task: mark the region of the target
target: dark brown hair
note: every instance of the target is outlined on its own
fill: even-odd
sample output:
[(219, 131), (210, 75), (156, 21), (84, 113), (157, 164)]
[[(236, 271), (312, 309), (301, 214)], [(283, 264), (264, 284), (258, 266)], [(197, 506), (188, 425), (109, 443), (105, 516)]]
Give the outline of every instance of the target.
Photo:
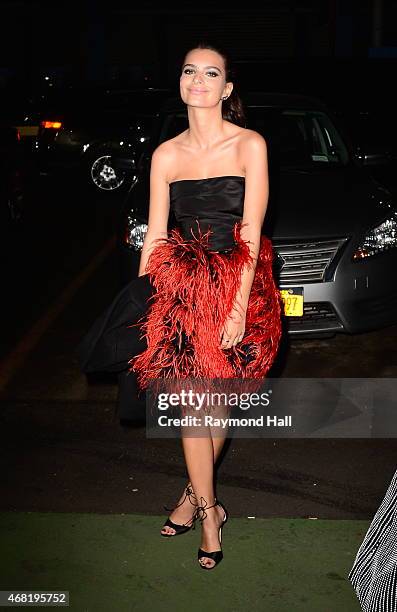
[(233, 82), (233, 88), (232, 92), (228, 98), (222, 102), (222, 117), (225, 119), (242, 127), (246, 127), (246, 120), (242, 102), (236, 90), (236, 75), (231, 63), (230, 55), (227, 51), (205, 41), (201, 41), (185, 52), (184, 57), (191, 51), (198, 49), (207, 49), (216, 52), (223, 58), (225, 67), (225, 76), (226, 82)]

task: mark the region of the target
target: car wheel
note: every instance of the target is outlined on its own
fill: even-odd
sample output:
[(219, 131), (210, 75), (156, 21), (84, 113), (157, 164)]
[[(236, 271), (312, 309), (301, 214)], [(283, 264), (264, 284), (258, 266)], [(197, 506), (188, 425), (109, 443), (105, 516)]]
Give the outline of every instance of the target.
[(88, 177), (91, 186), (101, 193), (111, 192), (113, 193), (122, 191), (126, 184), (126, 176), (124, 172), (116, 168), (112, 161), (112, 156), (110, 152), (98, 151), (90, 156), (88, 163)]

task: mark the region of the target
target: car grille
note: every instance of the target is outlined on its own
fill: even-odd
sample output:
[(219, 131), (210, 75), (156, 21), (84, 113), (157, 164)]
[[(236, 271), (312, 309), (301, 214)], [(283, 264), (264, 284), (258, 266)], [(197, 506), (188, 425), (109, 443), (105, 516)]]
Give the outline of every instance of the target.
[(279, 243), (273, 242), (274, 250), (276, 254), (275, 273), (277, 275), (280, 285), (285, 286), (296, 285), (300, 283), (305, 283), (324, 282), (327, 270), (341, 247), (349, 239), (345, 238), (329, 240), (304, 242), (300, 243)]
[(309, 331), (335, 331), (343, 329), (343, 325), (338, 316), (331, 303), (327, 302), (311, 302), (304, 304), (303, 310), (303, 316), (288, 316), (284, 317), (289, 331), (293, 333), (301, 333)]

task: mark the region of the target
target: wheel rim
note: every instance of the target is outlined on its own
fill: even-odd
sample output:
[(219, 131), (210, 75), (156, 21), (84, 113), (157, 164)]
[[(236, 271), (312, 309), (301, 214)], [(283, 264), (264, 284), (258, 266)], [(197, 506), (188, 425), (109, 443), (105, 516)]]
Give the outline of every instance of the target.
[(95, 160), (92, 164), (91, 169), (91, 178), (96, 187), (105, 191), (109, 191), (117, 189), (124, 183), (125, 177), (116, 173), (112, 165), (110, 155), (103, 155)]

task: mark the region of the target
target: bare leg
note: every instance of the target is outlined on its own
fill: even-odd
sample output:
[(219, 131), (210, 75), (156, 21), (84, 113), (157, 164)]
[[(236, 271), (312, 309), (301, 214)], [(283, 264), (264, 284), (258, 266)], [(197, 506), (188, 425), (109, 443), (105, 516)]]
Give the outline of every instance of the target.
[[(185, 498), (185, 492), (183, 492), (177, 503), (181, 505), (174, 510), (170, 515), (170, 519), (177, 524), (184, 524), (192, 518), (196, 506), (192, 505), (192, 502), (197, 504), (196, 497), (191, 496), (191, 502), (188, 497)], [(224, 445), (225, 438), (217, 437), (211, 437), (211, 439), (213, 450), (213, 463), (215, 464), (219, 456)], [(161, 531), (161, 533), (166, 533), (174, 534), (176, 530), (166, 525)], [(190, 480), (186, 486), (191, 485)], [(185, 499), (184, 503), (180, 503)]]
[[(194, 489), (198, 504), (205, 507), (213, 505), (215, 501), (214, 486), (214, 455), (213, 440), (211, 434), (211, 428), (205, 428), (208, 432), (208, 436), (190, 438), (182, 436), (182, 442), (188, 471), (192, 485)], [(202, 523), (202, 537), (201, 548), (206, 551), (211, 551), (220, 550), (220, 545), (218, 537), (218, 530), (224, 515), (222, 508), (218, 506), (214, 506), (205, 510), (206, 514), (205, 520)], [(199, 561), (207, 567), (212, 567), (216, 562), (212, 559), (204, 557)]]

